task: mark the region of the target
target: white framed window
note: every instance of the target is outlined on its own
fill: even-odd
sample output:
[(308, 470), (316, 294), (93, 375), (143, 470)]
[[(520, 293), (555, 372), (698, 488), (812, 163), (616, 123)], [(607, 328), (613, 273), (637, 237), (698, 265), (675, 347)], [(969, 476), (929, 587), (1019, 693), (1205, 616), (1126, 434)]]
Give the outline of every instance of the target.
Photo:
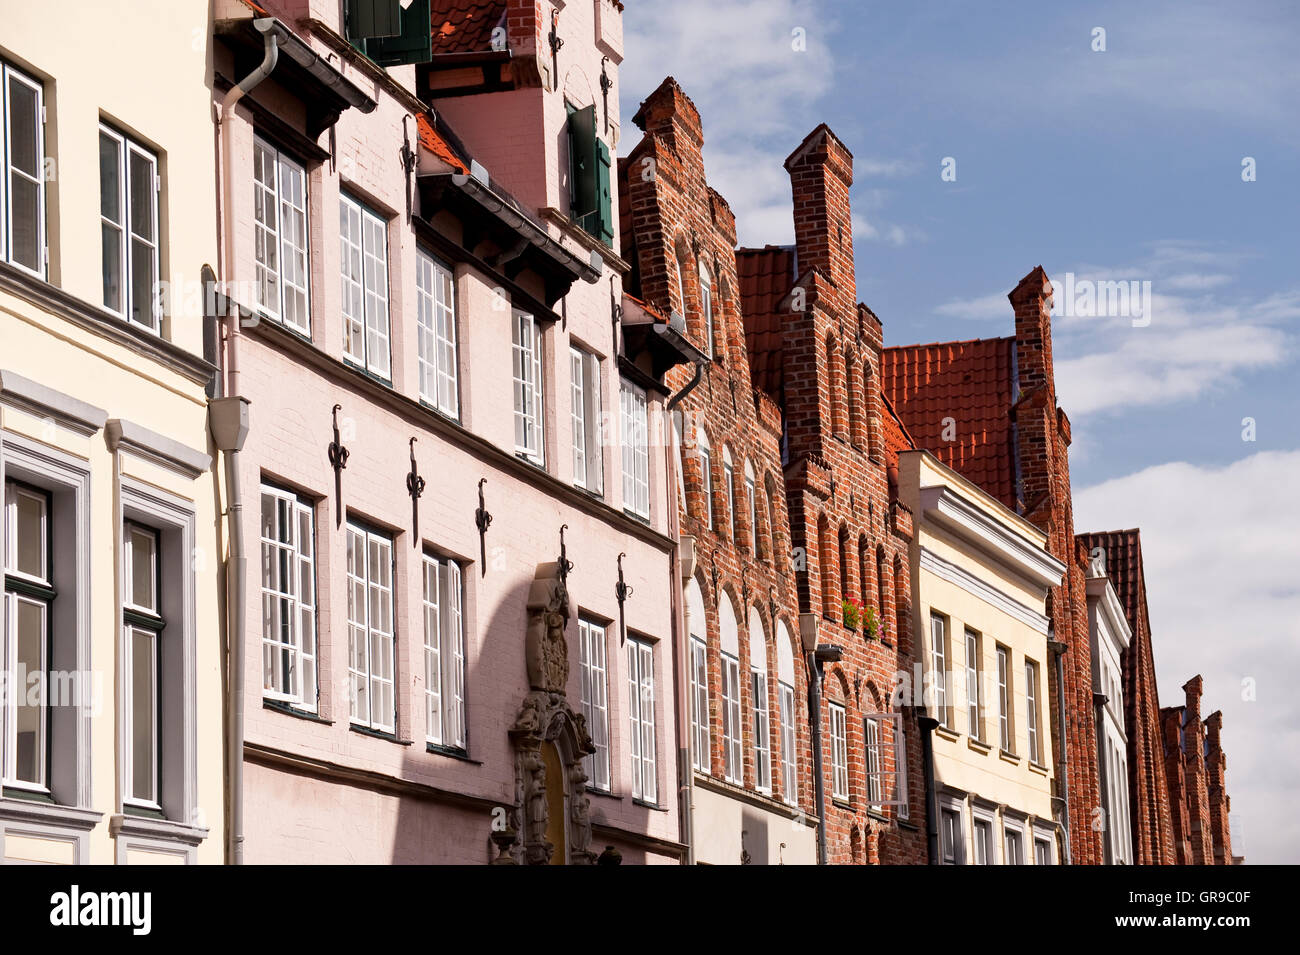
[(1034, 843), (1034, 863), (1037, 865), (1055, 865), (1055, 854), (1051, 838), (1045, 837), (1035, 836)]
[(965, 861), (965, 844), (961, 810), (959, 804), (953, 802), (940, 806), (941, 865), (962, 865)]
[(733, 542), (739, 542), (738, 521), (734, 500), (734, 493), (735, 471), (730, 449), (724, 444), (723, 451), (723, 474), (727, 516), (727, 523)]
[(350, 719), (353, 725), (391, 733), (395, 728), (396, 709), (394, 687), (395, 649), (393, 591), (393, 540), (349, 520), (347, 527), (347, 562), (349, 654)]
[(751, 672), (752, 691), (754, 700), (753, 723), (756, 786), (760, 791), (769, 792), (771, 788), (771, 751), (767, 694), (767, 671), (754, 668)]
[(794, 720), (795, 704), (793, 685), (779, 681), (781, 759), (782, 785), (784, 798), (786, 802), (792, 805), (797, 802), (797, 781)]
[(42, 278), (46, 271), (44, 146), (43, 137), (45, 117), (42, 84), (0, 60), (0, 258)]
[(971, 738), (977, 740), (983, 739), (980, 699), (980, 635), (968, 627), (965, 631), (965, 661), (968, 731)]
[(457, 323), (453, 274), (450, 268), (422, 250), (417, 250), (416, 269), (418, 340), (419, 395), (422, 401), (452, 418), (458, 418)]
[(380, 378), (389, 379), (391, 372), (389, 333), (389, 304), (386, 221), (356, 200), (345, 194), (340, 194), (340, 230), (342, 313), (344, 324), (344, 354), (348, 360)]
[(310, 334), (309, 237), (306, 172), (304, 166), (258, 137), (254, 142), (254, 247), (258, 310), (261, 314), (305, 334)]
[(1042, 758), (1038, 728), (1039, 723), (1038, 716), (1038, 663), (1027, 659), (1025, 663), (1026, 693), (1025, 705), (1026, 711), (1025, 718), (1028, 737), (1028, 759), (1034, 763), (1042, 763)]
[(1011, 709), (1011, 695), (1010, 652), (1008, 648), (998, 645), (996, 649), (999, 707), (1000, 744), (1002, 751), (1013, 752), (1014, 740), (1014, 730)]
[(467, 728), (465, 682), (466, 659), (462, 604), (462, 567), (454, 560), (425, 551), (422, 558), (426, 726), (426, 742), (461, 751), (467, 749)]
[(624, 380), (621, 384), (620, 395), (623, 469), (623, 500), (625, 509), (644, 519), (649, 519), (649, 471), (647, 398), (644, 390)]
[(741, 713), (741, 694), (738, 658), (724, 652), (721, 656), (724, 768), (724, 780), (738, 785), (743, 784), (743, 767)]
[(651, 803), (657, 802), (657, 786), (654, 677), (652, 644), (635, 638), (629, 638), (626, 645), (629, 680), (629, 701), (630, 735), (633, 776), (633, 797)]
[(584, 618), (579, 619), (579, 644), (581, 705), (596, 752), (583, 757), (591, 787), (608, 792), (611, 787), (608, 708), (608, 691), (606, 657), (606, 626)]
[(932, 614), (930, 621), (931, 647), (931, 672), (930, 677), (933, 697), (935, 705), (935, 717), (946, 726), (949, 722), (947, 692), (947, 619), (939, 614)]
[(883, 762), (880, 735), (880, 724), (876, 719), (868, 718), (864, 721), (865, 735), (865, 743), (867, 798), (868, 805), (878, 805), (883, 799)]
[(156, 294), (159, 274), (159, 224), (157, 196), (160, 185), (156, 155), (107, 125), (101, 124), (99, 128), (103, 303), (105, 308), (134, 323), (156, 332), (160, 325), (160, 297)]
[(704, 640), (692, 633), (690, 642), (691, 652), (691, 683), (692, 705), (691, 717), (694, 747), (693, 760), (693, 769), (707, 773), (711, 768), (708, 693), (707, 646)]
[(684, 279), (680, 259), (675, 253), (672, 257), (674, 267), (678, 297), (681, 307), (681, 313), (684, 317), (687, 311)]
[(1007, 823), (1004, 827), (1004, 859), (1006, 865), (1025, 865), (1024, 848), (1024, 837), (1022, 829), (1018, 826)]
[(540, 465), (544, 462), (544, 392), (541, 327), (532, 315), (516, 309), (512, 316), (512, 365), (514, 393), (515, 448), (518, 455)]
[(991, 819), (975, 816), (973, 820), (973, 865), (991, 865), (996, 863), (993, 841), (993, 824)]
[(847, 756), (847, 733), (846, 710), (842, 704), (831, 702), (829, 705), (830, 731), (832, 746), (832, 796), (836, 799), (847, 801), (849, 797), (849, 786)]
[(712, 305), (712, 285), (709, 272), (702, 259), (699, 264), (699, 278), (702, 316), (704, 321), (705, 347), (704, 352), (711, 359), (714, 355), (714, 327)]
[[(55, 594), (51, 540), (51, 498), (46, 492), (10, 480), (4, 484), (3, 557), (4, 586), (3, 647), (4, 686), (8, 689), (0, 700), (3, 707), (3, 784), (7, 787), (49, 792), (50, 720), (48, 691), (52, 633), (51, 622)], [(47, 689), (34, 701), (28, 690), (36, 676)]]
[(750, 462), (746, 461), (744, 471), (744, 480), (748, 519), (750, 528), (749, 543), (751, 553), (757, 558), (758, 552), (758, 532), (756, 486), (755, 474)]
[(711, 453), (706, 432), (701, 428), (697, 427), (697, 452), (700, 462), (706, 527), (712, 530), (714, 526), (713, 504), (712, 463)]
[(594, 494), (603, 495), (604, 465), (601, 419), (603, 405), (600, 366), (600, 358), (577, 347), (570, 347), (571, 398), (571, 414), (574, 484)]
[(264, 698), (283, 702), (314, 712), (318, 702), (316, 647), (317, 640), (313, 505), (290, 492), (263, 483), (261, 490), (261, 534)]
[(165, 623), (161, 615), (159, 534), (154, 529), (127, 522), (123, 534), (123, 651), (128, 679), (125, 688), (128, 727), (123, 741), (128, 789), (125, 802), (160, 810), (161, 781), (159, 736), (160, 666), (160, 643)]

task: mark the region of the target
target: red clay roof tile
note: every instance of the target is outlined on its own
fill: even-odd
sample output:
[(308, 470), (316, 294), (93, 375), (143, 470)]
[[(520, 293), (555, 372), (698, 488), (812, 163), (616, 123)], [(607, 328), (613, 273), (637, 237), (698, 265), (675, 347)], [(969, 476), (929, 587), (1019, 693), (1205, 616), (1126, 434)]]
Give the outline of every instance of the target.
[(492, 51), (492, 31), (503, 22), (506, 8), (505, 0), (434, 0), (432, 7), (432, 49), (435, 56), (439, 54)]
[(433, 123), (426, 114), (419, 114), (417, 118), (418, 134), (421, 145), (428, 149), (445, 162), (455, 168), (462, 173), (468, 172), (468, 166), (457, 154), (444, 136), (434, 127)]
[(753, 384), (783, 404), (783, 314), (781, 304), (795, 281), (795, 252), (793, 248), (768, 245), (761, 249), (737, 248), (736, 257), (742, 309)]
[(882, 357), (882, 394), (891, 401), (917, 447), (928, 451), (1012, 509), (1017, 511), (1015, 446), (1013, 440), (1011, 411), (1015, 386), (1014, 366), (1015, 338), (998, 338), (885, 348)]

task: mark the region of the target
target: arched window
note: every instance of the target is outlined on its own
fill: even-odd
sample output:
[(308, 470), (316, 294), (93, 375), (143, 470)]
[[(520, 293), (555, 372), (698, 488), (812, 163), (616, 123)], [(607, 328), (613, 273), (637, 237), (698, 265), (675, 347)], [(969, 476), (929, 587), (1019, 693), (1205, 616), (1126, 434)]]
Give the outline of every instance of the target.
[(744, 484), (746, 499), (746, 510), (749, 527), (749, 544), (751, 552), (754, 556), (758, 557), (758, 520), (756, 486), (756, 478), (751, 462), (746, 460), (744, 470)]
[(712, 295), (712, 284), (709, 271), (701, 259), (698, 268), (700, 288), (700, 298), (705, 346), (703, 350), (708, 357), (712, 358), (714, 354), (714, 327)]
[(736, 617), (730, 596), (725, 593), (718, 593), (718, 607), (720, 634), (723, 758), (724, 778), (729, 782), (739, 785), (743, 785), (743, 763), (741, 711), (741, 692), (739, 662), (739, 639)]
[(768, 695), (768, 672), (766, 644), (761, 616), (755, 607), (751, 607), (749, 615), (749, 640), (750, 672), (753, 715), (752, 723), (755, 777), (755, 787), (762, 792), (771, 792), (771, 746)]
[[(869, 545), (865, 534), (859, 536), (858, 545), (858, 556), (859, 588), (864, 606), (870, 603), (872, 588), (871, 559)], [(878, 614), (880, 608), (876, 608)]]
[(697, 425), (696, 452), (698, 456), (701, 470), (701, 491), (702, 499), (700, 513), (700, 517), (707, 528), (713, 529), (714, 525), (713, 512), (713, 480), (711, 452), (707, 433), (703, 427)]
[(792, 639), (789, 629), (783, 620), (777, 624), (777, 664), (779, 719), (779, 736), (781, 768), (781, 795), (785, 802), (792, 805), (797, 804), (797, 787), (795, 719), (795, 669)]
[(698, 581), (693, 577), (687, 587), (686, 600), (690, 647), (689, 653), (690, 667), (692, 764), (694, 769), (707, 773), (711, 766), (711, 749), (708, 697), (707, 636), (707, 622), (702, 592)]

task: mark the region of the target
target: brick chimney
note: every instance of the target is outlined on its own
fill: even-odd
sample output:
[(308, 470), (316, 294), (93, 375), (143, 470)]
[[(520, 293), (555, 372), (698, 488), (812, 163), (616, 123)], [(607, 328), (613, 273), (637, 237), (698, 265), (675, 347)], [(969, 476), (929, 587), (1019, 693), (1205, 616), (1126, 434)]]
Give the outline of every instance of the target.
[(792, 183), (797, 264), (797, 271), (801, 274), (814, 267), (824, 271), (838, 290), (837, 310), (845, 319), (847, 327), (851, 327), (856, 300), (851, 209), (848, 191), (853, 183), (852, 154), (825, 124), (820, 124), (784, 162)]
[(702, 166), (700, 152), (703, 141), (702, 124), (698, 110), (692, 101), (682, 90), (675, 79), (669, 75), (641, 104), (632, 121), (646, 133), (663, 139), (670, 150), (676, 153), (681, 162), (695, 168)]
[(1015, 320), (1016, 353), (1021, 393), (1046, 384), (1054, 399), (1054, 376), (1052, 354), (1050, 303), (1053, 289), (1050, 280), (1040, 264), (1025, 276), (1008, 296), (1014, 310)]

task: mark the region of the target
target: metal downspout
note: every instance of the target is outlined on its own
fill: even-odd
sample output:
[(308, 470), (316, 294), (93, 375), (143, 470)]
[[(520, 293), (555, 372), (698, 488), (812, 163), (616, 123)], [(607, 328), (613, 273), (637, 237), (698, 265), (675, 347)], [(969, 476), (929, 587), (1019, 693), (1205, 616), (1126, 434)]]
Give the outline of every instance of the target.
[(812, 739), (813, 759), (815, 778), (815, 794), (818, 816), (818, 865), (827, 865), (826, 826), (826, 813), (822, 748), (821, 744), (822, 726), (820, 706), (822, 674), (822, 666), (816, 661), (815, 651), (809, 655), (812, 672), (809, 682), (809, 699), (810, 721), (813, 725)]
[[(225, 456), (229, 550), (227, 562), (227, 661), (229, 666), (226, 745), (229, 762), (227, 777), (227, 830), (226, 863), (243, 864), (244, 663), (245, 655), (244, 623), (246, 596), (246, 560), (243, 537), (243, 504), (239, 476), (238, 454), (244, 438), (241, 434), (237, 440), (217, 438), (218, 447)], [(226, 316), (226, 400), (242, 404), (246, 432), (247, 406), (239, 394), (238, 362), (239, 310), (228, 294), (233, 280), (234, 246), (232, 162), (233, 146), (227, 123), (237, 103), (273, 71), (280, 56), (272, 18), (254, 19), (254, 27), (263, 34), (264, 56), (261, 65), (224, 95), (217, 114), (217, 128), (221, 143), (221, 179), (222, 271), (231, 313)]]

